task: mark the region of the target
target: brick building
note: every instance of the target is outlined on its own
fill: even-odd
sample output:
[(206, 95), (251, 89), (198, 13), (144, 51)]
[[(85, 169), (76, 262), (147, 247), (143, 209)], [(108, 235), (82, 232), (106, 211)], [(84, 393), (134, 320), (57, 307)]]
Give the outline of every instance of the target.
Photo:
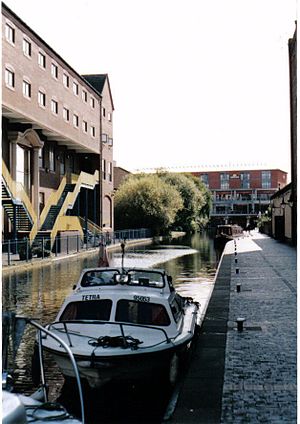
[(14, 238), (29, 237), (32, 243), (37, 237), (55, 238), (57, 234), (66, 231), (75, 231), (81, 234), (90, 227), (100, 230), (104, 226), (109, 229), (113, 229), (113, 139), (112, 126), (114, 110), (108, 75), (81, 76), (37, 34), (2, 2), (2, 201), (3, 211), (2, 218), (3, 238)]
[(279, 188), (283, 188), (287, 183), (287, 173), (278, 169), (271, 169), (267, 170), (232, 170), (220, 171), (198, 172), (192, 172), (193, 175), (200, 178), (201, 180), (212, 193), (213, 202), (211, 212), (211, 220), (213, 224), (235, 223), (244, 227), (249, 223), (254, 222), (260, 214), (265, 212), (269, 205), (271, 197)]

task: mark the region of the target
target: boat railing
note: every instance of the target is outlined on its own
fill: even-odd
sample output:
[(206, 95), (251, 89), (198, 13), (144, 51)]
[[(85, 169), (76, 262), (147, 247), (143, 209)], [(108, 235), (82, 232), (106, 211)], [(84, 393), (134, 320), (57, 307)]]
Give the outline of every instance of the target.
[[(73, 347), (71, 339), (71, 334), (78, 336), (90, 338), (92, 337), (90, 335), (80, 334), (77, 332), (72, 332), (72, 330), (68, 329), (67, 324), (81, 324), (104, 325), (108, 325), (106, 324), (112, 325), (119, 326), (121, 335), (124, 341), (125, 347), (127, 343), (126, 340), (126, 336), (124, 331), (124, 327), (137, 327), (146, 328), (162, 332), (164, 336), (167, 343), (171, 343), (171, 340), (164, 329), (153, 326), (134, 323), (120, 322), (115, 322), (100, 320), (68, 320), (66, 321), (58, 321), (51, 323), (48, 327), (50, 331), (50, 329), (62, 332), (65, 332), (69, 343), (69, 347)], [(55, 325), (59, 325), (58, 324), (62, 325), (62, 328), (55, 328)]]
[[(67, 344), (58, 336), (32, 319), (25, 317), (18, 316), (14, 313), (10, 312), (5, 312), (2, 317), (4, 326), (2, 330), (4, 335), (5, 335), (3, 347), (6, 357), (8, 357), (10, 334), (10, 328), (13, 328), (13, 333), (11, 337), (13, 338), (14, 334), (18, 330), (17, 336), (19, 345), (26, 324), (29, 324), (38, 330), (37, 338), (38, 346), (39, 361), (43, 394), (45, 402), (49, 401), (46, 388), (46, 384), (42, 346), (43, 333), (54, 339), (58, 344), (62, 346), (69, 356), (70, 360), (72, 364), (77, 382), (81, 407), (81, 423), (85, 424), (85, 417), (83, 397), (82, 389), (77, 365), (72, 352)], [(5, 358), (4, 369), (6, 365), (8, 370), (8, 358)]]

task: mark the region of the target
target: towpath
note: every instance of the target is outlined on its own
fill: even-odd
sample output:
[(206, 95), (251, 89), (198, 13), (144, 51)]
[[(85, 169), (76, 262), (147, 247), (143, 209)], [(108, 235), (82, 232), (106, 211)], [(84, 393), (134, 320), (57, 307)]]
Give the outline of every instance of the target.
[[(250, 236), (239, 239), (226, 245), (216, 278), (215, 285), (199, 337), (195, 345), (192, 361), (185, 379), (181, 388), (175, 411), (169, 422), (179, 424), (195, 423), (199, 424), (218, 423), (227, 424), (252, 423), (269, 423), (276, 424), (297, 422), (296, 388), (297, 334), (296, 324), (297, 312), (296, 289), (296, 272), (297, 260), (296, 249), (258, 233), (254, 233)], [(237, 318), (244, 318), (242, 331), (238, 331)]]

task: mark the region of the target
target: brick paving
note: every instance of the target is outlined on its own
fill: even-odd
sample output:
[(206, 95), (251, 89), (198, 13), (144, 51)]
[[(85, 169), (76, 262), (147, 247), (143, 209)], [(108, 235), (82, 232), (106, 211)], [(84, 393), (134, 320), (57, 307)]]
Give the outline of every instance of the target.
[[(193, 358), (181, 389), (176, 409), (170, 421), (177, 424), (195, 423), (200, 424), (279, 423), (288, 423), (292, 424), (297, 422), (297, 387), (297, 327), (296, 275), (297, 261), (296, 249), (255, 232), (251, 236), (227, 243), (216, 279), (215, 286), (200, 333), (195, 345)], [(238, 331), (236, 320), (239, 316), (245, 318), (243, 331)], [(238, 282), (242, 290), (237, 292)]]
[[(247, 237), (236, 241), (237, 263), (233, 260), (231, 274), (231, 289), (226, 349), (225, 370), (223, 390), (221, 423), (297, 423), (296, 387), (297, 345), (297, 326), (296, 273), (297, 258), (295, 249), (265, 236), (256, 233), (251, 237)], [(245, 317), (244, 332), (237, 331), (236, 321), (237, 317)], [(234, 253), (234, 242), (227, 246), (227, 253)], [(240, 282), (241, 291), (237, 293), (236, 286)], [(235, 273), (238, 267), (239, 273)]]

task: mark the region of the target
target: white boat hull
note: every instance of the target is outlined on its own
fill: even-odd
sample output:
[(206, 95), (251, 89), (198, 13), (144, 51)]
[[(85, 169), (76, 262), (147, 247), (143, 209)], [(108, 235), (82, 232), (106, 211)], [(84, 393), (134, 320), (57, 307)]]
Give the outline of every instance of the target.
[[(91, 388), (99, 388), (110, 381), (145, 379), (152, 377), (161, 377), (165, 374), (168, 375), (170, 365), (173, 355), (177, 355), (180, 358), (188, 351), (192, 338), (179, 346), (170, 345), (170, 347), (154, 352), (144, 353), (138, 353), (129, 355), (117, 356), (96, 356), (92, 362), (90, 357), (74, 355), (77, 364), (81, 379), (86, 380)], [(63, 354), (47, 349), (52, 354), (54, 359), (60, 368), (63, 375), (68, 378), (75, 378), (74, 371), (72, 365), (68, 359), (68, 357)]]

